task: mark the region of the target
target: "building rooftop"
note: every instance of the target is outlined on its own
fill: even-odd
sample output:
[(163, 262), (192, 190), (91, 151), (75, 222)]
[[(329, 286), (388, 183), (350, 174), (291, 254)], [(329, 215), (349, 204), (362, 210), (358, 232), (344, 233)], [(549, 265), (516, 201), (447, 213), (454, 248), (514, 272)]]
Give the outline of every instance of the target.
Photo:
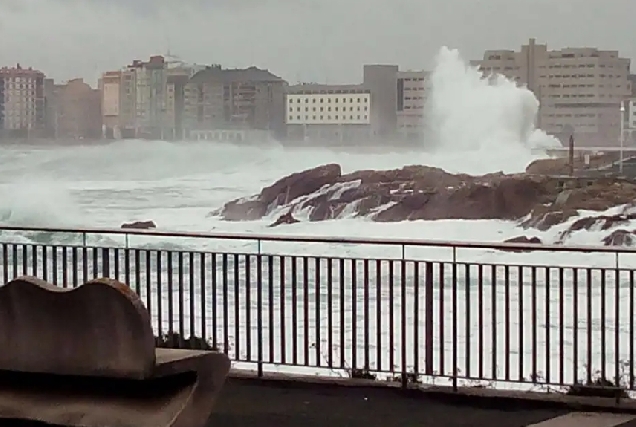
[(335, 85), (311, 83), (302, 84), (289, 86), (287, 89), (287, 94), (322, 94), (345, 93), (364, 93), (369, 91), (361, 84), (345, 84)]
[(223, 69), (219, 66), (211, 66), (198, 72), (191, 78), (191, 82), (196, 83), (203, 83), (211, 80), (227, 82), (244, 81), (275, 82), (283, 82), (282, 78), (273, 74), (269, 70), (257, 68), (253, 66), (245, 69)]

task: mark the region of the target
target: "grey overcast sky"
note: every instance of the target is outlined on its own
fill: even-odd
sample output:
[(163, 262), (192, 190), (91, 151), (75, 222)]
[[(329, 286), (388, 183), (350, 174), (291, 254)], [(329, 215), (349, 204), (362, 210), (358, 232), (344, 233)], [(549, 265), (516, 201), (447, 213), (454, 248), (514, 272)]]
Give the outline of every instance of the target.
[(636, 60), (636, 0), (0, 0), (0, 65), (21, 64), (39, 69), (59, 81), (81, 76), (93, 84), (102, 71), (120, 68), (136, 58), (143, 59), (169, 50), (184, 60), (201, 64), (218, 63), (232, 68), (254, 65), (266, 68), (293, 83), (300, 80), (334, 83), (356, 82), (360, 80), (364, 63), (394, 63), (405, 69), (429, 69), (439, 48), (444, 45), (459, 49), (465, 59), (479, 59), (485, 49), (515, 49), (532, 37), (552, 48), (587, 46), (619, 50), (622, 55)]

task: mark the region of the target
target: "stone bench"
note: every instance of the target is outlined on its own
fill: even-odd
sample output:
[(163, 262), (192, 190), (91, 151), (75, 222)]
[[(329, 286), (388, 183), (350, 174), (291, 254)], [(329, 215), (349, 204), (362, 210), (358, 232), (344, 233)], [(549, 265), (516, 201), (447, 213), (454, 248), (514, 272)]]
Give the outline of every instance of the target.
[(96, 279), (72, 290), (56, 287), (34, 277), (20, 277), (0, 288), (0, 425), (11, 425), (11, 421), (32, 421), (64, 426), (107, 427), (193, 427), (204, 426), (210, 417), (214, 403), (230, 370), (230, 362), (225, 354), (207, 351), (162, 349), (156, 348), (149, 314), (137, 295), (125, 284), (109, 279)]

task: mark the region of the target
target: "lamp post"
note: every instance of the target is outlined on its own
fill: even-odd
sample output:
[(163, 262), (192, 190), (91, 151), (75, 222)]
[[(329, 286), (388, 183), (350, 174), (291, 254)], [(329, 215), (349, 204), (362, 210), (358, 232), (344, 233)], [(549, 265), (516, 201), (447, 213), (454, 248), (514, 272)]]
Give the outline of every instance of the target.
[(624, 152), (623, 154), (624, 148), (624, 122), (625, 110), (625, 106), (623, 101), (621, 101), (620, 108), (620, 139), (619, 143), (620, 143), (619, 166), (619, 173), (622, 174), (623, 172), (623, 158)]

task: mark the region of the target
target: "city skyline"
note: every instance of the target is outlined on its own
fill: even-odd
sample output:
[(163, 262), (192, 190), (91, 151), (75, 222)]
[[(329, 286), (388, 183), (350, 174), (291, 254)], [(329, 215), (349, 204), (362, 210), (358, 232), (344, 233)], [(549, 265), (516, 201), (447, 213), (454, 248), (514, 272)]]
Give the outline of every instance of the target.
[(94, 86), (102, 70), (114, 69), (133, 58), (142, 58), (171, 51), (190, 63), (221, 63), (228, 67), (246, 67), (253, 65), (274, 70), (288, 82), (354, 83), (360, 80), (360, 65), (366, 63), (400, 64), (401, 69), (431, 69), (438, 48), (445, 45), (459, 49), (466, 60), (479, 58), (484, 49), (515, 49), (531, 37), (554, 48), (585, 46), (619, 50), (624, 57), (636, 58), (636, 47), (630, 43), (628, 0), (608, 0), (600, 8), (594, 7), (598, 2), (566, 0), (559, 2), (518, 0), (513, 8), (502, 0), (425, 2), (376, 0), (328, 0), (321, 2), (278, 0), (255, 2), (201, 1), (187, 6), (163, 1), (149, 1), (55, 0), (44, 2), (32, 0), (0, 0), (0, 31), (5, 41), (0, 48), (0, 58), (4, 64), (20, 63), (40, 69), (58, 81), (67, 81), (80, 76)]

